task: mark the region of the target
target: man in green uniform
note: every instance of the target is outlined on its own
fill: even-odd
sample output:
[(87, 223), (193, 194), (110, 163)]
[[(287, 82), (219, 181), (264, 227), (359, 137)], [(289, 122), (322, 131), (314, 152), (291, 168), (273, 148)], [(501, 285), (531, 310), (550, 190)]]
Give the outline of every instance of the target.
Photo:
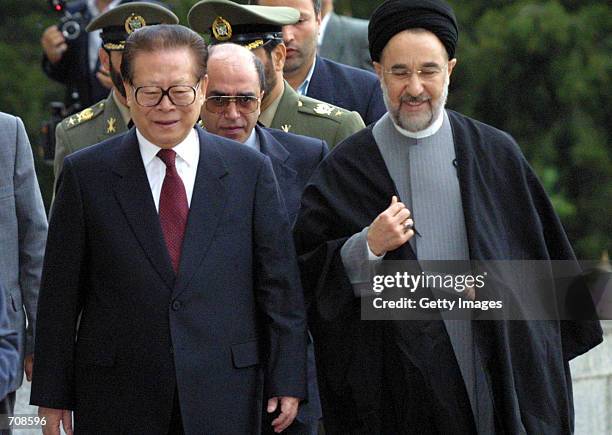
[(101, 29), (102, 46), (99, 50), (99, 57), (104, 70), (109, 71), (113, 86), (109, 96), (105, 99), (82, 111), (63, 120), (56, 128), (56, 142), (54, 162), (54, 189), (63, 166), (63, 161), (66, 156), (82, 148), (95, 144), (127, 130), (130, 119), (120, 72), (121, 63), (125, 40), (130, 33), (144, 26), (163, 23), (168, 24), (177, 24), (179, 20), (173, 12), (154, 2), (130, 2), (116, 7), (92, 20), (87, 27), (88, 32)]
[(326, 141), (330, 148), (352, 134), (364, 128), (364, 123), (359, 114), (304, 96), (300, 96), (283, 80), (283, 68), (286, 56), (286, 49), (282, 37), (282, 26), (295, 23), (299, 20), (299, 13), (296, 9), (283, 7), (270, 7), (238, 4), (227, 0), (202, 0), (192, 7), (188, 16), (190, 27), (198, 32), (209, 34), (213, 45), (230, 41), (247, 47), (264, 63), (266, 85), (262, 102), (259, 122), (268, 127), (281, 129), (287, 132), (319, 138)]

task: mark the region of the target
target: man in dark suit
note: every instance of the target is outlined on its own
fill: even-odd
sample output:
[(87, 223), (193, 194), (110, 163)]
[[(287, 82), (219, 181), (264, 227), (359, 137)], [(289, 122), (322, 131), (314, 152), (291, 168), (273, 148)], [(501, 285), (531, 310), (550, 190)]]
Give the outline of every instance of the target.
[(318, 39), (318, 52), (320, 56), (344, 64), (367, 70), (373, 70), (372, 64), (369, 53), (368, 42), (368, 21), (363, 19), (356, 18), (348, 16), (339, 15), (334, 12), (333, 0), (322, 0), (321, 8), (321, 15), (322, 15)]
[(321, 57), (316, 54), (318, 33), (321, 20), (321, 7), (320, 0), (258, 0), (257, 4), (267, 6), (285, 6), (297, 9), (300, 13), (300, 20), (294, 24), (283, 26), (283, 36), (287, 51), (284, 69), (284, 77), (298, 93), (359, 113), (367, 126), (378, 120), (386, 111), (381, 90), (378, 79), (373, 73), (348, 66)]
[(306, 396), (306, 334), (303, 301), (288, 219), (268, 157), (233, 142), (194, 128), (206, 90), (205, 63), (207, 55), (204, 40), (194, 32), (179, 25), (148, 26), (132, 33), (126, 42), (121, 71), (135, 129), (67, 157), (53, 210), (39, 305), (39, 323), (31, 403), (41, 406), (39, 413), (47, 419), (46, 433), (59, 433), (59, 424), (69, 425), (70, 410), (74, 410), (75, 428), (79, 433), (182, 434), (236, 434), (259, 433), (263, 399), (267, 399), (267, 410), (280, 410), (272, 424), (278, 432), (290, 425), (297, 412), (298, 401)]
[[(265, 82), (264, 64), (246, 48), (235, 44), (227, 43), (211, 47), (207, 67), (208, 84), (206, 100), (201, 113), (201, 117), (208, 132), (236, 140), (267, 155), (271, 160), (291, 222), (295, 220), (299, 209), (301, 194), (310, 176), (327, 152), (327, 145), (322, 140), (262, 127), (257, 124)], [(308, 355), (308, 402), (301, 406), (296, 420), (287, 430), (287, 434), (316, 434), (321, 414), (321, 409), (317, 383), (313, 346), (309, 340)]]

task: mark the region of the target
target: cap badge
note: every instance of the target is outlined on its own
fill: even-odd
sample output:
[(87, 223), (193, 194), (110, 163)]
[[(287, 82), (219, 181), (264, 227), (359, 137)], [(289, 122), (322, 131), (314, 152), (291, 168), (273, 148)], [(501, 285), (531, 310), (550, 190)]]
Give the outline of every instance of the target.
[(229, 40), (232, 36), (232, 28), (230, 23), (221, 16), (217, 16), (212, 24), (212, 29), (213, 35), (217, 41), (225, 41)]
[(142, 16), (132, 13), (125, 21), (125, 29), (128, 34), (130, 34), (137, 30), (138, 30), (146, 26), (146, 21)]

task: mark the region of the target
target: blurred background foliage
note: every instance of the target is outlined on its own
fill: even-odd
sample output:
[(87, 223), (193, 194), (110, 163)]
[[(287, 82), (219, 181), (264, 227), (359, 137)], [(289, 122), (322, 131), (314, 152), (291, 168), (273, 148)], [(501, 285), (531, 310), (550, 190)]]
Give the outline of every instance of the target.
[[(451, 81), (449, 107), (506, 131), (515, 137), (546, 188), (580, 258), (587, 259), (599, 258), (603, 251), (609, 250), (612, 231), (612, 94), (610, 90), (612, 71), (612, 7), (608, 1), (570, 0), (529, 1), (525, 0), (450, 0), (458, 16), (460, 36), (457, 52), (458, 64)], [(62, 99), (62, 88), (45, 77), (41, 69), (40, 36), (45, 27), (56, 22), (59, 17), (50, 9), (46, 0), (2, 0), (0, 19), (0, 79), (4, 85), (0, 98), (0, 110), (23, 117), (36, 155), (42, 121), (49, 118), (48, 102)], [(337, 13), (367, 18), (381, 1), (361, 0), (337, 0), (334, 5)], [(47, 205), (50, 199), (51, 167), (37, 157), (37, 170)], [(167, 0), (184, 24), (189, 9), (196, 0)]]

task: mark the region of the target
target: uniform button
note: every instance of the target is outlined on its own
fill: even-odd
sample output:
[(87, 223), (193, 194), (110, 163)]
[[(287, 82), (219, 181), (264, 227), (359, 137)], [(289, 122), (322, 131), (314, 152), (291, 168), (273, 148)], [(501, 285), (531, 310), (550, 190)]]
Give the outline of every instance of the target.
[(178, 311), (181, 307), (182, 305), (180, 301), (176, 300), (172, 302), (172, 308), (174, 311)]

